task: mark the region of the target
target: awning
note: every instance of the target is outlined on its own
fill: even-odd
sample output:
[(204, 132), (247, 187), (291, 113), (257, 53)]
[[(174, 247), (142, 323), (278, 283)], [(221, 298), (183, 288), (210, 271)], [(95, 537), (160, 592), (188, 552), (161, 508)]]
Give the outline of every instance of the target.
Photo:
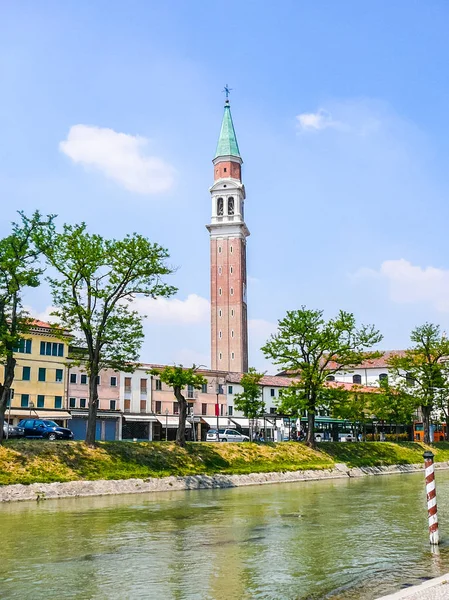
[[(232, 416), (231, 421), (236, 425), (237, 425), (243, 429), (249, 429), (250, 427), (250, 419), (236, 417)], [(264, 427), (264, 418), (258, 418), (251, 421), (253, 427), (255, 426), (260, 429)], [(268, 418), (265, 418), (265, 426), (268, 430), (274, 427), (273, 422), (268, 420)]]
[[(221, 428), (234, 427), (234, 423), (227, 417), (219, 417), (219, 428)], [(202, 416), (201, 419), (207, 424), (211, 427), (216, 429), (217, 425), (217, 417), (210, 417)]]
[(65, 411), (54, 411), (42, 409), (38, 410), (32, 409), (30, 415), (30, 409), (25, 409), (21, 410), (16, 408), (11, 408), (11, 410), (7, 409), (4, 417), (20, 417), (24, 419), (28, 418), (33, 419), (40, 418), (38, 419), (61, 420), (71, 419), (72, 417), (70, 413)]
[[(173, 416), (168, 416), (166, 417), (161, 415), (157, 415), (159, 416), (156, 416), (156, 420), (165, 428), (165, 427), (170, 428), (175, 428), (177, 429), (179, 425), (179, 417)], [(190, 423), (186, 421), (186, 425), (185, 423), (186, 428), (191, 428), (191, 424)]]
[[(116, 419), (120, 418), (120, 414), (116, 412), (111, 412), (100, 410), (97, 413), (97, 419)], [(72, 418), (88, 418), (88, 410), (72, 409)]]
[(123, 414), (125, 421), (136, 422), (157, 422), (158, 420), (154, 415), (136, 414)]

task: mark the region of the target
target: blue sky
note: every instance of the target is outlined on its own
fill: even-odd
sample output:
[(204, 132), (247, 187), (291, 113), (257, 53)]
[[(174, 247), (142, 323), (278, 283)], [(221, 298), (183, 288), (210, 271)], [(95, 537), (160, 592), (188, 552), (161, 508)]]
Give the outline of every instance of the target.
[[(230, 84), (232, 112), (244, 164), (243, 176), (247, 192), (246, 217), (251, 236), (248, 241), (250, 344), (250, 363), (263, 369), (267, 366), (258, 350), (286, 310), (306, 306), (324, 309), (328, 317), (341, 308), (354, 312), (361, 322), (377, 324), (385, 336), (383, 348), (405, 347), (411, 328), (427, 319), (449, 328), (449, 174), (449, 84), (447, 78), (449, 5), (442, 1), (287, 1), (267, 4), (255, 1), (134, 1), (49, 2), (0, 3), (0, 192), (2, 211), (0, 234), (6, 234), (17, 209), (56, 212), (61, 222), (86, 220), (91, 230), (117, 237), (135, 230), (168, 247), (177, 270), (171, 281), (180, 289), (174, 301), (139, 305), (148, 316), (143, 361), (209, 364), (209, 241), (205, 225), (209, 220), (213, 156), (221, 122), (224, 84)], [(52, 300), (44, 287), (25, 300), (35, 313), (44, 316)]]

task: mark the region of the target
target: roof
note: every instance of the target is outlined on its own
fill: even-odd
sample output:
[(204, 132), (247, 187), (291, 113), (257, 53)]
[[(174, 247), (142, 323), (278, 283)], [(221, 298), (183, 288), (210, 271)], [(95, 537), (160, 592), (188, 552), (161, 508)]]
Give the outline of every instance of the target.
[(50, 323), (35, 319), (30, 319), (29, 323), (32, 326), (43, 328), (51, 328), (51, 324)]
[[(268, 375), (264, 375), (260, 381), (260, 385), (264, 386), (279, 387), (286, 387), (290, 386), (293, 380), (289, 377), (283, 377), (275, 375), (273, 376)], [(228, 383), (232, 383), (239, 384), (244, 373), (232, 372), (227, 374), (226, 380)]]
[(234, 156), (240, 158), (240, 153), (232, 119), (229, 101), (227, 100), (225, 104), (223, 118), (218, 142), (215, 157), (216, 158), (223, 156)]
[[(387, 368), (389, 359), (390, 359), (394, 356), (404, 356), (406, 351), (404, 350), (391, 350), (389, 351), (385, 351), (381, 357), (369, 359), (353, 367), (346, 367), (346, 369), (342, 369), (349, 371), (361, 369)], [(289, 370), (285, 370), (280, 372), (277, 376), (283, 377), (287, 375), (292, 375), (296, 374), (296, 371)], [(337, 369), (339, 366), (337, 362), (331, 361), (328, 365), (328, 369), (332, 370)]]

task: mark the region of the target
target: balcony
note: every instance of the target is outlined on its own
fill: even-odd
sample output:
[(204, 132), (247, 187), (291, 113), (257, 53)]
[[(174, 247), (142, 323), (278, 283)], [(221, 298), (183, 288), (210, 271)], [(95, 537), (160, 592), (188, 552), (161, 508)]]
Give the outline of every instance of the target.
[(194, 400), (198, 398), (198, 391), (194, 390), (188, 390), (186, 396), (186, 398), (190, 400)]

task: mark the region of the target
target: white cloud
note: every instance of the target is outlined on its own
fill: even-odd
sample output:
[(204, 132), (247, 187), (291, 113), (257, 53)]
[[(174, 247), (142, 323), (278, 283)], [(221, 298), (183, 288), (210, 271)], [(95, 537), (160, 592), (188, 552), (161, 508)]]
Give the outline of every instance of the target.
[(333, 119), (331, 114), (327, 111), (320, 108), (316, 113), (303, 113), (296, 116), (297, 126), (300, 131), (320, 131), (329, 128), (340, 129), (344, 127), (344, 124), (338, 121)]
[(189, 294), (185, 300), (181, 300), (176, 298), (169, 299), (161, 298), (154, 299), (150, 298), (137, 298), (133, 304), (138, 311), (146, 315), (149, 321), (157, 323), (186, 324), (192, 324), (206, 322), (210, 320), (210, 304), (208, 300), (196, 294)]
[(381, 278), (387, 282), (391, 300), (400, 304), (427, 303), (440, 312), (449, 312), (449, 270), (429, 266), (424, 268), (413, 264), (404, 259), (384, 261), (378, 271), (371, 269), (360, 269), (355, 276), (360, 279)]
[(57, 321), (57, 318), (50, 314), (56, 309), (52, 306), (47, 306), (43, 311), (39, 311), (28, 305), (24, 305), (24, 310), (29, 313), (29, 315), (33, 318), (44, 322), (48, 322), (52, 323)]
[(148, 142), (147, 138), (117, 132), (111, 129), (79, 124), (71, 127), (66, 140), (59, 143), (60, 150), (75, 162), (96, 169), (128, 190), (141, 194), (154, 194), (166, 191), (172, 187), (174, 179), (174, 168), (159, 157), (144, 155), (144, 149)]

